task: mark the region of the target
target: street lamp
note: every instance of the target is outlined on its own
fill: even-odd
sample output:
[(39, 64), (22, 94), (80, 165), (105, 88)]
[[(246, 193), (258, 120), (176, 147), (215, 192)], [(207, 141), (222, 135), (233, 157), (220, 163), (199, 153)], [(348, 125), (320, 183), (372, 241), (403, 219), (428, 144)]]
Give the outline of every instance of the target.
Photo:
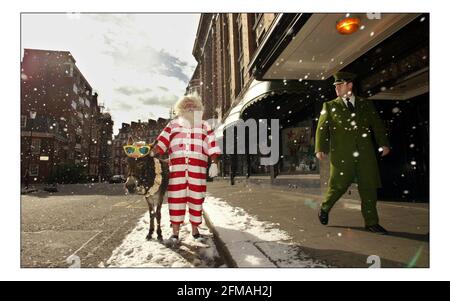
[(33, 110), (30, 110), (29, 114), (30, 118), (30, 132), (29, 151), (28, 162), (27, 167), (25, 181), (25, 188), (28, 189), (29, 187), (30, 166), (31, 162), (32, 150), (32, 142), (33, 126), (33, 122), (36, 117), (37, 112)]

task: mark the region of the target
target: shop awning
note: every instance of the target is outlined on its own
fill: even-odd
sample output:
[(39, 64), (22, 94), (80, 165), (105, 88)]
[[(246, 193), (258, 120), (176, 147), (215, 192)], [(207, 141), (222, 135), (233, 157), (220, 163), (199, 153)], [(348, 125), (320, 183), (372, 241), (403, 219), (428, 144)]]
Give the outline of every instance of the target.
[(233, 125), (241, 119), (245, 119), (243, 115), (244, 111), (253, 104), (265, 99), (271, 98), (285, 94), (303, 94), (307, 92), (305, 86), (302, 82), (296, 81), (261, 81), (253, 80), (253, 81), (242, 99), (235, 107), (233, 107), (222, 125), (216, 128), (215, 133), (218, 138), (223, 137), (223, 131), (228, 127)]
[(254, 80), (250, 86), (241, 103), (242, 106), (240, 110), (241, 114), (250, 106), (255, 103), (267, 98), (280, 95), (287, 94), (301, 94), (306, 92), (306, 89), (304, 83), (297, 81), (285, 81), (281, 80), (267, 81), (260, 81)]
[(221, 138), (226, 127), (228, 127), (236, 123), (240, 118), (241, 113), (242, 105), (243, 104), (239, 103), (234, 107), (233, 107), (225, 120), (223, 124), (216, 128), (215, 133), (217, 139)]

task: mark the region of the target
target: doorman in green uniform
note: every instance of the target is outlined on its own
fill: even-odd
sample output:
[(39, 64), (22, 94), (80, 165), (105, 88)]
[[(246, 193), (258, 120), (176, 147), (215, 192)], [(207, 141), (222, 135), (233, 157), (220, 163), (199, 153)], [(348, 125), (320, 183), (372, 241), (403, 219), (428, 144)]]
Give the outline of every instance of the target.
[[(361, 209), (365, 222), (366, 229), (374, 233), (387, 234), (386, 230), (380, 226), (376, 207), (377, 197), (377, 188), (381, 186), (377, 160), (377, 152), (383, 157), (389, 153), (390, 147), (384, 125), (371, 101), (357, 96), (352, 93), (354, 80), (357, 75), (347, 72), (339, 72), (333, 76), (337, 98), (324, 103), (319, 120), (316, 133), (316, 140), (315, 151), (317, 159), (322, 160), (329, 154), (330, 166), (330, 176), (328, 184), (328, 188), (319, 212), (319, 219), (322, 224), (327, 225), (329, 213), (333, 206), (346, 191), (352, 183), (356, 183), (361, 199)], [(372, 135), (375, 139), (377, 146), (373, 146)]]

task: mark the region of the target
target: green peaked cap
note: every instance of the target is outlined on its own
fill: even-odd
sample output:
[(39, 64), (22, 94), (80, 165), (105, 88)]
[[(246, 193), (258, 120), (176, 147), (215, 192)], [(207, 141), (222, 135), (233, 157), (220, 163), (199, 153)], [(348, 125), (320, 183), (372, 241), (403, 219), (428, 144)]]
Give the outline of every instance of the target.
[(340, 71), (333, 75), (334, 79), (334, 81), (333, 85), (339, 84), (345, 82), (349, 82), (353, 81), (356, 77), (356, 74), (348, 72)]

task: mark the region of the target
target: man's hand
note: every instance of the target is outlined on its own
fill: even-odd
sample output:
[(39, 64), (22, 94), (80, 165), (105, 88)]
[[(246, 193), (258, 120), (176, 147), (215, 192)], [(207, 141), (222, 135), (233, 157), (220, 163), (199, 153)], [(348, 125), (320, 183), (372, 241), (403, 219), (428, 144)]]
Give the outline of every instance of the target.
[(380, 149), (380, 152), (382, 152), (381, 156), (383, 157), (390, 153), (390, 148), (386, 146), (382, 146)]
[(317, 151), (316, 156), (319, 160), (322, 160), (326, 158), (326, 154), (323, 152), (318, 152)]
[(218, 174), (218, 168), (216, 163), (212, 163), (210, 166), (209, 171), (209, 177), (212, 178), (216, 177)]

